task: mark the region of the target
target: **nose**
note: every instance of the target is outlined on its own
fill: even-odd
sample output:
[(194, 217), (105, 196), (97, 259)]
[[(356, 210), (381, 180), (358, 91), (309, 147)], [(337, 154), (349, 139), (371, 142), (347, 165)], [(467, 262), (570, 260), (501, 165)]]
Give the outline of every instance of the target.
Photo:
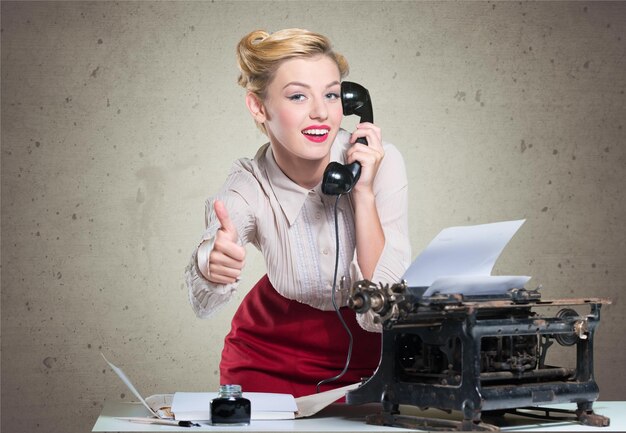
[(310, 113), (310, 119), (316, 119), (325, 120), (328, 116), (328, 107), (326, 106), (326, 102), (324, 98), (313, 98)]

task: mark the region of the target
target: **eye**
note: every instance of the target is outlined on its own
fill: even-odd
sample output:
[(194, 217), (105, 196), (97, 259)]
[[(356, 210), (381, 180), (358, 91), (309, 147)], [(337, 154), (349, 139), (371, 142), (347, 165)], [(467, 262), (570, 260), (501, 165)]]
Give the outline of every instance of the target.
[(331, 100), (335, 100), (340, 98), (339, 94), (334, 92), (331, 92), (326, 94), (326, 98)]
[(296, 94), (295, 94), (288, 96), (288, 99), (292, 101), (302, 101), (306, 98), (305, 95), (298, 93)]

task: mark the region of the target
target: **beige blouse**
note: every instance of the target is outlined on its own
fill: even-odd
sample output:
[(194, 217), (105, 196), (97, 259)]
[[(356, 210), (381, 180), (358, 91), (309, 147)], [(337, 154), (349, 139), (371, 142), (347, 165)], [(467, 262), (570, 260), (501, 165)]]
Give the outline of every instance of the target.
[[(205, 230), (185, 272), (191, 305), (198, 317), (206, 318), (231, 298), (239, 283), (227, 284), (214, 284), (204, 278), (197, 267), (206, 265), (208, 254), (212, 249), (215, 235), (220, 226), (213, 209), (213, 203), (217, 198), (223, 201), (238, 232), (241, 245), (251, 243), (261, 251), (265, 260), (268, 277), (275, 289), (284, 297), (301, 302), (322, 310), (333, 310), (331, 294), (335, 262), (335, 242), (334, 209), (336, 196), (327, 196), (321, 192), (321, 184), (310, 190), (295, 184), (278, 168), (269, 143), (260, 148), (253, 160), (244, 158), (235, 162), (228, 177), (220, 191), (206, 201)], [(372, 279), (376, 283), (398, 283), (410, 263), (411, 256), (408, 228), (407, 178), (403, 158), (394, 145), (383, 143), (385, 154), (374, 182), (374, 190), (377, 208), (385, 236), (385, 245)], [(363, 278), (356, 259), (354, 213), (350, 195), (340, 197), (338, 208), (339, 246), (339, 260), (336, 302), (340, 307), (347, 304), (349, 290), (353, 283)], [(331, 160), (345, 163), (345, 153), (349, 146), (350, 133), (340, 130), (331, 149)], [(364, 329), (379, 330), (372, 322), (372, 317), (357, 317)], [(343, 276), (343, 288), (338, 287)]]

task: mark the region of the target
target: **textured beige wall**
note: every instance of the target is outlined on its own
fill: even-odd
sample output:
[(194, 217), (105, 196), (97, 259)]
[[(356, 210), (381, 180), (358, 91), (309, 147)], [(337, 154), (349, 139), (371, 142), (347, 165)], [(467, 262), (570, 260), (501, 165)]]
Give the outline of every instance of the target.
[[(125, 370), (144, 394), (216, 389), (219, 351), (239, 297), (211, 319), (200, 322), (191, 312), (183, 282), (183, 270), (202, 229), (204, 199), (219, 187), (235, 157), (252, 156), (262, 140), (244, 108), (242, 90), (236, 86), (235, 44), (244, 33), (256, 28), (306, 27), (327, 34), (352, 63), (350, 79), (367, 85), (373, 98), (376, 118), (387, 140), (396, 144), (405, 156), (410, 176), (411, 238), (415, 255), (444, 227), (526, 217), (527, 221), (497, 264), (496, 273), (533, 275), (532, 285), (542, 284), (544, 296), (609, 296), (615, 302), (604, 310), (596, 342), (596, 371), (603, 399), (625, 399), (623, 374), (625, 313), (620, 294), (625, 288), (626, 207), (623, 190), (626, 185), (626, 3), (572, 3), (258, 2), (60, 2), (1, 2), (2, 11), (2, 431), (84, 432), (90, 430), (105, 400), (131, 399), (128, 392), (99, 357), (101, 351)], [(252, 248), (242, 287), (249, 287), (264, 271), (258, 254)]]

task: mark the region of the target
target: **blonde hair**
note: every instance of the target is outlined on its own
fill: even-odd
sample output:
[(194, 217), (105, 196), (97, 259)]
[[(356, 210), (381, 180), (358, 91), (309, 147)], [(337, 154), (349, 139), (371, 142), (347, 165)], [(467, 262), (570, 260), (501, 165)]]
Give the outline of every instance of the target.
[[(257, 96), (262, 102), (265, 98), (267, 88), (274, 74), (282, 62), (291, 58), (304, 57), (312, 57), (318, 55), (325, 55), (332, 59), (337, 65), (342, 79), (349, 73), (348, 63), (344, 56), (333, 51), (330, 40), (321, 34), (302, 29), (293, 28), (280, 30), (270, 34), (263, 30), (256, 30), (243, 37), (236, 47), (237, 59), (240, 72), (238, 79), (238, 84)], [(256, 125), (265, 133), (265, 129), (261, 123)]]

